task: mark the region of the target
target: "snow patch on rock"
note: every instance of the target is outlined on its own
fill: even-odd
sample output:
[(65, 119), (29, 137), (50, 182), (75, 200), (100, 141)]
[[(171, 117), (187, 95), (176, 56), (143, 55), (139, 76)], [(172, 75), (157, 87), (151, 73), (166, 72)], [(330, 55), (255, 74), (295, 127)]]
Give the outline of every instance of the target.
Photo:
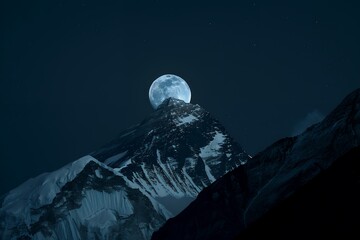
[(190, 115), (177, 118), (175, 121), (176, 126), (181, 126), (185, 124), (190, 124), (198, 120), (198, 118), (193, 115), (190, 114)]
[(213, 158), (219, 156), (220, 152), (219, 150), (222, 148), (222, 144), (223, 145), (226, 138), (226, 137), (223, 133), (216, 131), (213, 139), (207, 146), (200, 148), (200, 152), (199, 156), (204, 159), (211, 158)]

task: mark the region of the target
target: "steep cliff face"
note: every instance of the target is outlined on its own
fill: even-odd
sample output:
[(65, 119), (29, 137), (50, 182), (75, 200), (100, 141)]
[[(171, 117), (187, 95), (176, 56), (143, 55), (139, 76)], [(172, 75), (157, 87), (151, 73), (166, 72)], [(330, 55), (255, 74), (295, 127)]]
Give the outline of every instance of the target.
[(253, 222), (260, 218), (278, 203), (286, 199), (320, 173), (332, 165), (335, 160), (360, 144), (360, 90), (356, 90), (345, 98), (341, 104), (320, 123), (312, 126), (299, 136), (282, 139), (255, 156), (245, 165), (239, 167), (218, 180), (200, 193), (197, 199), (187, 208), (175, 218), (169, 220), (159, 231), (154, 234), (152, 239), (231, 239)]
[(185, 208), (197, 195), (201, 190), (229, 171), (247, 162), (249, 157), (232, 139), (221, 125), (199, 106), (185, 103), (175, 99), (168, 99), (152, 114), (140, 124), (121, 133), (119, 137), (99, 150), (72, 163), (52, 173), (46, 173), (29, 180), (5, 196), (0, 211), (0, 235), (2, 239), (150, 239), (152, 233), (160, 227), (165, 221)]

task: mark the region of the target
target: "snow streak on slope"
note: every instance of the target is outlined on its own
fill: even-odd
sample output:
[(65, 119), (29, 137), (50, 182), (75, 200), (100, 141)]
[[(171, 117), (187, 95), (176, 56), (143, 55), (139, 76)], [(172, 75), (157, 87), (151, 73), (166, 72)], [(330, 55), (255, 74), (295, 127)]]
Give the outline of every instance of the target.
[[(213, 140), (206, 146), (200, 149), (200, 153), (199, 155), (202, 159), (204, 163), (206, 175), (211, 183), (215, 181), (216, 179), (211, 172), (211, 169), (206, 161), (210, 158), (214, 158), (220, 157), (218, 156), (221, 155), (220, 149), (221, 150), (223, 144), (226, 137), (225, 135), (217, 131), (216, 130)], [(232, 156), (227, 154), (227, 158)], [(212, 164), (213, 166), (214, 164), (214, 159), (213, 159)], [(215, 162), (215, 165), (219, 163)]]
[(191, 124), (193, 122), (198, 120), (198, 118), (192, 115), (187, 115), (189, 116), (179, 117), (175, 122), (177, 127), (181, 126), (185, 124)]
[(217, 131), (216, 130), (213, 140), (206, 146), (200, 149), (200, 154), (198, 155), (204, 159), (207, 159), (211, 157), (218, 157), (221, 152), (219, 151), (221, 148), (223, 144), (225, 139), (225, 135)]

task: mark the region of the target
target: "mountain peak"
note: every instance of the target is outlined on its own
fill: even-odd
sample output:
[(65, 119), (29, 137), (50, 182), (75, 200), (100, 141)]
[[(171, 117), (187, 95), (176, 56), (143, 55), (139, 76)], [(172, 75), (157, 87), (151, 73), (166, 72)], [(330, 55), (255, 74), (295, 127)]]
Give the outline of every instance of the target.
[[(174, 98), (168, 98), (159, 106), (157, 110), (152, 113), (149, 117), (142, 122), (143, 123), (150, 120), (152, 122), (155, 120), (167, 121), (171, 124), (170, 122), (174, 122), (177, 127), (187, 123), (191, 123), (198, 120), (202, 118), (211, 118), (210, 114), (198, 104), (185, 103), (184, 101)], [(166, 122), (162, 122), (163, 125)], [(188, 124), (183, 126), (189, 126)]]
[(158, 109), (168, 107), (172, 107), (183, 106), (187, 104), (193, 105), (190, 103), (186, 103), (182, 100), (176, 98), (170, 97), (166, 99), (159, 105)]
[[(7, 197), (0, 210), (0, 238), (49, 239), (138, 239), (150, 239), (151, 234), (161, 226), (167, 219), (176, 215), (195, 199), (200, 191), (225, 174), (248, 161), (249, 157), (239, 145), (231, 138), (222, 125), (202, 107), (169, 97), (162, 105), (139, 124), (120, 133), (116, 139), (76, 163), (83, 164), (71, 164), (56, 172), (43, 175), (27, 182), (12, 191)], [(64, 172), (71, 177), (63, 177)], [(50, 195), (48, 189), (54, 190)]]
[[(142, 164), (147, 165), (169, 163), (176, 160), (176, 171), (182, 172), (181, 167), (189, 167), (193, 168), (201, 163), (202, 167), (197, 167), (202, 174), (195, 174), (191, 184), (197, 185), (185, 190), (182, 186), (174, 186), (177, 180), (170, 184), (175, 190), (169, 189), (162, 191), (156, 190), (152, 187), (148, 188), (154, 198), (158, 196), (162, 197), (170, 193), (177, 196), (196, 196), (198, 192), (204, 185), (208, 185), (224, 173), (247, 161), (249, 157), (237, 143), (231, 138), (222, 125), (205, 110), (198, 105), (191, 104), (174, 98), (167, 98), (159, 108), (137, 126), (124, 131), (117, 139), (92, 154), (97, 159), (114, 168), (120, 168), (125, 171), (122, 167), (125, 160), (131, 158), (133, 168)], [(208, 162), (213, 166), (207, 166)], [(131, 141), (131, 147), (128, 146)]]

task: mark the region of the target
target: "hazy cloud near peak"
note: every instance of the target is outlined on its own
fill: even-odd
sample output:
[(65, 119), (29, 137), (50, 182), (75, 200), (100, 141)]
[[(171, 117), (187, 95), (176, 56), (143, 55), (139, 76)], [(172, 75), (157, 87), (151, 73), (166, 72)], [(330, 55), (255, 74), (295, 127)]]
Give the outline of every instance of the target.
[(315, 109), (307, 114), (305, 117), (296, 124), (292, 132), (292, 136), (295, 136), (300, 134), (306, 130), (306, 129), (312, 125), (317, 123), (323, 120), (325, 116), (317, 110)]

